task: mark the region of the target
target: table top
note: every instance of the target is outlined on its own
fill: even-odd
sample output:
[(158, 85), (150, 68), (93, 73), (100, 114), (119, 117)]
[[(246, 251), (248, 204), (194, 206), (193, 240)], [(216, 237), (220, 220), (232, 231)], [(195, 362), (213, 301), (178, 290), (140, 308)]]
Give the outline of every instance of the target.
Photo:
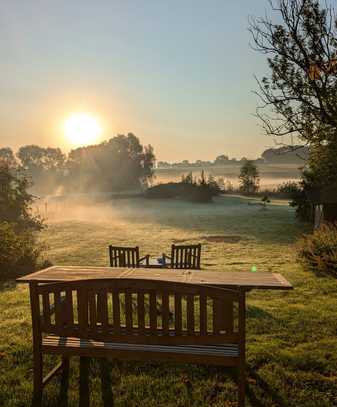
[(76, 280), (97, 279), (125, 278), (138, 279), (147, 279), (174, 282), (179, 282), (209, 285), (233, 288), (254, 289), (269, 289), (288, 290), (293, 288), (291, 284), (280, 274), (276, 273), (260, 272), (226, 272), (212, 271), (205, 269), (200, 270), (164, 269), (135, 268), (101, 267), (77, 266), (53, 266), (16, 279), (19, 282), (27, 283), (34, 282), (63, 282)]

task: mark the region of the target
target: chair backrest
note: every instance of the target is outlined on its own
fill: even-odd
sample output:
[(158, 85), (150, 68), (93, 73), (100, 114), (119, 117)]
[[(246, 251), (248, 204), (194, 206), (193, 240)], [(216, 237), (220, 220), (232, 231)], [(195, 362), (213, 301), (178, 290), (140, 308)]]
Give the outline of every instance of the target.
[(193, 245), (175, 245), (173, 244), (171, 248), (171, 268), (182, 269), (200, 269), (201, 249), (201, 244)]
[(110, 245), (109, 247), (110, 267), (129, 267), (134, 268), (139, 267), (139, 247), (119, 247)]
[(31, 283), (31, 301), (33, 321), (34, 337), (41, 337), (41, 334), (54, 334), (59, 336), (74, 337), (85, 339), (131, 343), (154, 344), (214, 344), (239, 343), (244, 334), (244, 294), (237, 290), (224, 289), (186, 283), (177, 283), (149, 280), (127, 279), (97, 279), (45, 284), (39, 285)]

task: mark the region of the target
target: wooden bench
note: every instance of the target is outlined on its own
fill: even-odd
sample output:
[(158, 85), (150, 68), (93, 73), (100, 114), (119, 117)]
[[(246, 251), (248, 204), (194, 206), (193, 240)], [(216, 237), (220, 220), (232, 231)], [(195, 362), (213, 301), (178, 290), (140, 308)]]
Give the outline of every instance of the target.
[[(95, 279), (43, 284), (30, 281), (30, 293), (32, 316), (34, 367), (34, 406), (41, 403), (43, 386), (61, 369), (69, 370), (69, 360), (70, 356), (109, 358), (124, 360), (162, 361), (171, 362), (216, 365), (238, 368), (238, 391), (239, 407), (244, 406), (245, 394), (245, 295), (243, 291), (183, 283), (120, 278), (122, 279)], [(58, 354), (62, 356), (62, 362), (43, 378), (43, 354)]]

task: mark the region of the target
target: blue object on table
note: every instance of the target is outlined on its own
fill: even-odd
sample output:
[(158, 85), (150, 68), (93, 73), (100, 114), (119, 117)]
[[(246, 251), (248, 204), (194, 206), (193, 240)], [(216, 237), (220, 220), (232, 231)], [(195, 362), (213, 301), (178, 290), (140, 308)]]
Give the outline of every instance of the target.
[(166, 260), (164, 256), (157, 258), (158, 263), (163, 266), (167, 265), (166, 264)]

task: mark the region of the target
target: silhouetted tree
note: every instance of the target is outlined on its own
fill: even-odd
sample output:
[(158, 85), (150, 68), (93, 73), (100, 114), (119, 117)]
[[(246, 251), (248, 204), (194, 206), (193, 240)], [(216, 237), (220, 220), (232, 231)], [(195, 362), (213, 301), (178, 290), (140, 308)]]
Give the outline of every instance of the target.
[(34, 230), (40, 230), (42, 227), (42, 221), (37, 217), (32, 216), (31, 211), (31, 205), (33, 202), (33, 196), (26, 191), (30, 185), (26, 177), (18, 172), (13, 173), (7, 164), (0, 164), (0, 222), (5, 222), (14, 224), (16, 228), (21, 231)]
[(14, 168), (17, 166), (17, 162), (14, 154), (11, 148), (5, 147), (4, 148), (0, 148), (0, 164), (4, 164), (8, 166), (10, 168)]
[(100, 144), (75, 149), (70, 152), (68, 156), (67, 167), (68, 188), (86, 191), (116, 192), (141, 188), (146, 185), (153, 177), (153, 170), (155, 158), (152, 146), (143, 147), (137, 137), (130, 132), (127, 136), (119, 135), (111, 139)]
[[(295, 135), (309, 145), (309, 155), (308, 162), (303, 174), (303, 189), (309, 189), (316, 185), (322, 186), (327, 185), (337, 172), (337, 161), (335, 156), (337, 141), (337, 23), (334, 10), (316, 0), (279, 0), (275, 2), (270, 2), (272, 11), (277, 14), (274, 22), (268, 18), (261, 18), (252, 20), (250, 28), (256, 49), (267, 56), (270, 74), (257, 81), (260, 89), (258, 93), (262, 101), (262, 105), (258, 108), (257, 115), (261, 119), (267, 135), (278, 136)], [(307, 204), (302, 202), (302, 207), (307, 207)], [(302, 194), (304, 201), (307, 194)]]
[(40, 193), (51, 193), (57, 186), (63, 182), (64, 169), (66, 157), (59, 148), (45, 148), (35, 145), (28, 145), (20, 148), (17, 155), (20, 160), (22, 168), (26, 171), (27, 176), (31, 177), (34, 185), (34, 190)]
[(244, 193), (249, 194), (257, 192), (259, 188), (259, 173), (256, 165), (251, 161), (247, 160), (242, 166), (240, 172), (239, 178), (240, 182), (240, 190)]

